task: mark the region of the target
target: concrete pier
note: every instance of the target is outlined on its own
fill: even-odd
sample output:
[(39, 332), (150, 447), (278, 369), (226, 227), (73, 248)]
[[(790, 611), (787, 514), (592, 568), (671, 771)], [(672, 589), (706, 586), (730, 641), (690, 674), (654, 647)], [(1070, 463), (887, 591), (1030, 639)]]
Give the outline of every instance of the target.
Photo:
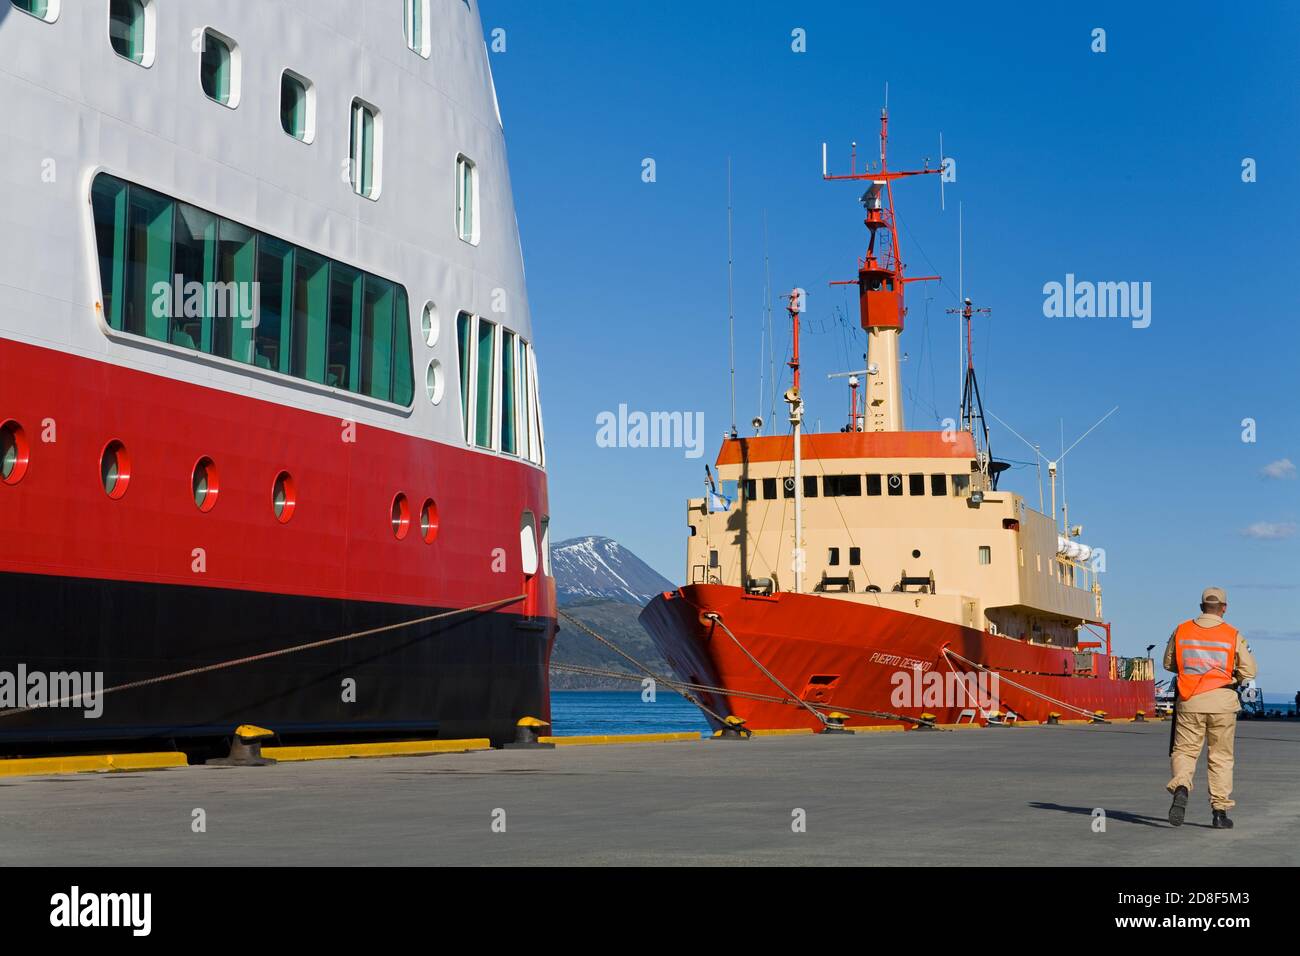
[[(765, 737), (742, 742), (674, 742), (323, 761), (252, 768), (191, 767), (158, 771), (0, 779), (0, 837), (7, 865), (510, 864), (816, 864), (1296, 865), (1300, 857), (1300, 722), (1243, 722), (1238, 727), (1235, 830), (1212, 831), (1202, 761), (1183, 828), (1167, 825), (1168, 723), (1045, 726), (951, 732)], [(195, 810), (202, 810), (207, 832), (194, 832)], [(1096, 825), (1098, 807), (1106, 813), (1104, 833)]]

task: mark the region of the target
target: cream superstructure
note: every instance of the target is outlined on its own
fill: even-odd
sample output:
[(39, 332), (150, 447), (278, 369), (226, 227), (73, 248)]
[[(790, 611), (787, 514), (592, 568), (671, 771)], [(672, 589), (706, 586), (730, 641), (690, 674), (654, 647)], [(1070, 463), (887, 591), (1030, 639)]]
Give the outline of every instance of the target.
[[(978, 469), (970, 433), (885, 432), (808, 435), (803, 440), (803, 546), (806, 557), (803, 590), (834, 600), (865, 602), (1006, 635), (1066, 646), (1074, 645), (1082, 622), (1101, 623), (1100, 590), (1094, 570), (1063, 555), (1054, 522), (1011, 491), (994, 491)], [(718, 479), (737, 482), (739, 496), (728, 511), (709, 512), (707, 498), (688, 502), (687, 582), (743, 586), (750, 591), (792, 590), (795, 499), (790, 438), (729, 439), (718, 458)]]

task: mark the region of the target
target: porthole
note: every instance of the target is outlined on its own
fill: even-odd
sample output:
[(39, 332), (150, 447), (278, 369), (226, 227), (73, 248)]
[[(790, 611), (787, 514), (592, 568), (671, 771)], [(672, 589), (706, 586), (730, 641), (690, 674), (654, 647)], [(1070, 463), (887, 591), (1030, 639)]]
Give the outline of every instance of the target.
[(26, 473), (30, 458), (30, 450), (23, 428), (15, 421), (9, 420), (0, 425), (0, 480), (7, 484), (17, 484)]
[(912, 558), (916, 559), (921, 557), (921, 552), (915, 549), (911, 552)]
[(110, 499), (120, 499), (125, 494), (131, 478), (130, 458), (122, 442), (114, 439), (106, 445), (101, 455), (100, 469), (102, 487)]
[(277, 475), (273, 487), (273, 512), (276, 519), (282, 523), (287, 523), (293, 515), (296, 509), (296, 484), (289, 472), (282, 472)]
[(421, 534), (425, 543), (432, 543), (438, 534), (439, 526), (439, 519), (437, 506), (433, 499), (427, 499), (421, 509), (420, 522)]
[(195, 505), (202, 512), (207, 513), (215, 507), (219, 492), (219, 476), (214, 462), (209, 457), (203, 457), (195, 464), (192, 477), (192, 488)]
[(435, 405), (439, 404), (442, 399), (444, 391), (444, 378), (440, 363), (436, 358), (429, 362), (426, 373), (426, 392), (431, 402)]
[(436, 305), (431, 301), (424, 306), (421, 319), (421, 328), (426, 345), (432, 348), (436, 345), (440, 330), (440, 318)]
[(394, 536), (399, 540), (405, 539), (409, 531), (411, 518), (409, 502), (405, 494), (398, 493), (394, 498), (391, 510), (391, 523)]

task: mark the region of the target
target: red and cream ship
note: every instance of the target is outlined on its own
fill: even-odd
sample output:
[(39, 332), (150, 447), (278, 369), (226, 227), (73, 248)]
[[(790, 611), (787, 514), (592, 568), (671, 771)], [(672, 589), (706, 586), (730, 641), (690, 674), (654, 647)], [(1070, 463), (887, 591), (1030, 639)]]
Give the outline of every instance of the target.
[(547, 669), (556, 613), (547, 555), (548, 506), (531, 329), (503, 133), (476, 4), (416, 0), (314, 0), (310, 3), (136, 0), (1, 0), (0, 5), (0, 153), (0, 595), (0, 671), (100, 672), (106, 688), (390, 625), (392, 631), (107, 695), (97, 720), (67, 707), (0, 715), (0, 748), (28, 750), (83, 741), (212, 738), (248, 721), (291, 736), (352, 734), (511, 738), (520, 716), (549, 717)]
[[(800, 292), (791, 293), (793, 387), (784, 396), (790, 410), (790, 435), (727, 438), (715, 463), (719, 481), (736, 483), (740, 493), (734, 504), (711, 495), (688, 502), (687, 586), (657, 596), (640, 618), (681, 681), (718, 690), (695, 691), (718, 717), (739, 717), (749, 729), (822, 728), (828, 713), (848, 714), (847, 726), (910, 723), (928, 713), (942, 723), (1017, 719), (1090, 719), (1098, 710), (1117, 718), (1155, 709), (1152, 661), (1114, 656), (1090, 549), (1014, 492), (998, 490), (998, 477), (1007, 465), (991, 459), (969, 347), (961, 425), (950, 432), (903, 430), (898, 354), (907, 282), (899, 252), (891, 182), (939, 170), (891, 171), (886, 162), (887, 118), (882, 111), (880, 163), (876, 169), (825, 178), (868, 180), (863, 202), (871, 241), (858, 270), (861, 323), (869, 339), (862, 411), (854, 378), (851, 426), (837, 433), (804, 435), (798, 344)], [(969, 332), (972, 310), (968, 300), (962, 314)], [(996, 705), (975, 689), (996, 690)]]

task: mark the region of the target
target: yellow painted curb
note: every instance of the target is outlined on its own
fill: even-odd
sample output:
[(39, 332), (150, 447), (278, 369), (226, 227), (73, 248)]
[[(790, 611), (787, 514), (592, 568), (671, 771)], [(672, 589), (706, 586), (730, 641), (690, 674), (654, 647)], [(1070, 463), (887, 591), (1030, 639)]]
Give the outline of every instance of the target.
[(815, 732), (810, 728), (791, 728), (789, 729), (756, 729), (752, 730), (753, 736), (777, 736), (800, 735), (811, 735)]
[(949, 724), (939, 724), (935, 726), (950, 730), (971, 729), (983, 729), (983, 725), (976, 723), (953, 723)]
[(490, 741), (486, 737), (457, 740), (435, 740), (359, 743), (326, 745), (262, 747), (262, 755), (280, 761), (303, 761), (329, 759), (425, 755), (441, 753), (455, 753), (490, 749)]
[(538, 742), (566, 746), (607, 745), (643, 743), (658, 743), (701, 740), (701, 734), (696, 733), (673, 733), (614, 735), (565, 736), (540, 736)]
[(0, 776), (19, 776), (95, 772), (151, 770), (187, 766), (188, 762), (184, 753), (176, 752), (157, 752), (151, 753), (92, 755), (53, 757), (0, 759)]
[(899, 732), (909, 729), (905, 726), (883, 725), (873, 725), (871, 726), (847, 727), (846, 729), (856, 733), (881, 732)]

